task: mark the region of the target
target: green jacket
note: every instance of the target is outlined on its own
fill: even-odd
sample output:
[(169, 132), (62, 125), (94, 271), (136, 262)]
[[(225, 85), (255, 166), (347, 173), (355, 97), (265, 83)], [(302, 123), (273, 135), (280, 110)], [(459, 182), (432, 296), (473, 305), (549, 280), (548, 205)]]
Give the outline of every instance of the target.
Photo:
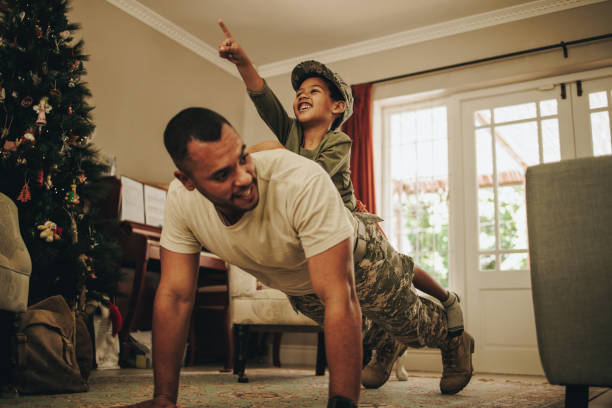
[(330, 176), (341, 196), (346, 207), (352, 211), (356, 211), (356, 201), (350, 174), (350, 150), (352, 141), (349, 136), (338, 130), (328, 132), (316, 149), (311, 150), (303, 148), (303, 130), (301, 125), (295, 118), (290, 118), (277, 97), (264, 81), (264, 87), (259, 91), (255, 92), (249, 91), (249, 95), (254, 103), (260, 116), (278, 138), (279, 142), (289, 150), (319, 163)]

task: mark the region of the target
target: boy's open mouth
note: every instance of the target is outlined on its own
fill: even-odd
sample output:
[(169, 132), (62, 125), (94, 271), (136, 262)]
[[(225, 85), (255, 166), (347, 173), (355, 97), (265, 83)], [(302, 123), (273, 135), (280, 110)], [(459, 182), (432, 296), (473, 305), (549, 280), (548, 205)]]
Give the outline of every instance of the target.
[(298, 104), (298, 111), (302, 112), (307, 110), (308, 109), (309, 109), (313, 106), (309, 103), (305, 102), (302, 102)]

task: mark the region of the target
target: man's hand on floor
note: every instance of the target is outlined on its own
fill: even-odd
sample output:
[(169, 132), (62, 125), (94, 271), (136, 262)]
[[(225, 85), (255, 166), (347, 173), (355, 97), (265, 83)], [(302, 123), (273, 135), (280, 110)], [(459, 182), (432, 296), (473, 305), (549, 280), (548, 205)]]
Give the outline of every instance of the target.
[(163, 397), (157, 397), (153, 399), (135, 404), (127, 405), (119, 407), (117, 408), (177, 408), (176, 404), (170, 400)]

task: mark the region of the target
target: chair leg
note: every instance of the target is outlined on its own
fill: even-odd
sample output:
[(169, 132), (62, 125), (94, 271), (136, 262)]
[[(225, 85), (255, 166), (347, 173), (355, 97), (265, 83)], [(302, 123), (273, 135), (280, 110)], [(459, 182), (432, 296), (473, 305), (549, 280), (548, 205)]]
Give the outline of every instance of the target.
[(280, 358), (280, 348), (282, 336), (282, 332), (276, 332), (274, 333), (273, 334), (273, 366), (277, 367), (281, 367)]
[(565, 404), (565, 408), (587, 408), (589, 400), (589, 387), (585, 385), (566, 385)]
[(372, 354), (372, 349), (365, 344), (363, 346), (363, 357), (362, 368), (366, 366), (369, 362), (371, 360)]
[(187, 366), (194, 366), (195, 362), (195, 357), (197, 346), (196, 342), (195, 327), (195, 315), (196, 311), (194, 310), (192, 313), (188, 335), (189, 339), (189, 345), (187, 361)]
[(318, 334), (317, 358), (316, 365), (316, 370), (315, 374), (318, 376), (321, 376), (325, 374), (326, 362), (325, 346), (324, 333), (322, 330)]
[(229, 307), (225, 311), (224, 322), (225, 326), (224, 335), (227, 347), (226, 348), (226, 359), (224, 364), (224, 368), (219, 371), (224, 372), (228, 372), (232, 371), (234, 354), (234, 340), (233, 336), (232, 331), (231, 317)]
[(245, 368), (248, 355), (249, 326), (240, 324), (241, 325), (234, 325), (235, 345), (234, 374), (238, 374), (238, 382), (245, 383), (249, 381), (245, 373)]

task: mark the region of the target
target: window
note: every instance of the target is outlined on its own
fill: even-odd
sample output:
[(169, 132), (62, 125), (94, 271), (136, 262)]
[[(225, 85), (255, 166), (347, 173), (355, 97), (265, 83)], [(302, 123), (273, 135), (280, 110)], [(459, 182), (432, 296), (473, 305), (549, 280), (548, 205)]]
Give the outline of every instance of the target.
[(611, 128), (610, 116), (611, 106), (612, 90), (593, 92), (588, 95), (591, 132), (593, 147), (593, 153), (595, 156), (608, 155), (612, 154), (612, 141), (610, 128)]
[(524, 197), (524, 179), (526, 168), (540, 163), (560, 160), (560, 144), (558, 115), (556, 98), (512, 105), (492, 107), (474, 112), (474, 135), (476, 142), (478, 197), (478, 220), (479, 264), (481, 270), (527, 270), (527, 242), (526, 215)]
[(448, 286), (449, 254), (448, 164), (447, 112), (445, 106), (424, 107), (410, 107), (395, 108), (384, 113), (388, 131), (385, 138), (384, 158), (389, 176), (386, 180), (385, 190), (391, 198), (390, 213), (386, 214), (385, 230), (392, 244), (401, 252), (413, 257), (418, 265), (424, 269), (444, 286)]

